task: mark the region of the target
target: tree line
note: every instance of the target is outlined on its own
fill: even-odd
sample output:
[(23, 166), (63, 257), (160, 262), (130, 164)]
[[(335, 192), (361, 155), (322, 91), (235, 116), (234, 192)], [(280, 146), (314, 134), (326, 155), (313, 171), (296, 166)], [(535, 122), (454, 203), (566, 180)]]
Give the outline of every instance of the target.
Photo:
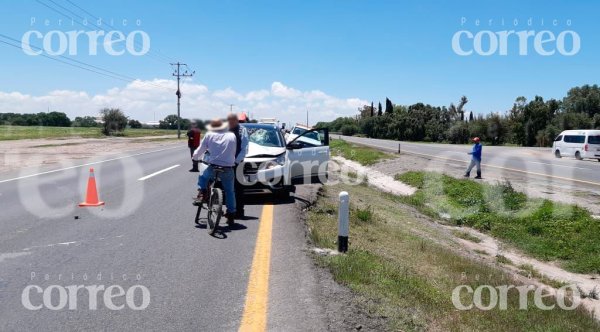
[[(68, 127), (104, 127), (108, 117), (110, 123), (118, 129), (124, 129), (125, 127), (136, 128), (141, 128), (146, 126), (139, 121), (128, 117), (119, 109), (113, 108), (107, 108), (100, 110), (100, 117), (87, 116), (75, 117), (72, 121), (65, 113), (56, 111), (50, 112), (28, 113), (0, 113), (0, 125), (29, 126)], [(157, 126), (160, 129), (177, 129), (177, 115), (167, 115), (163, 120), (160, 120)], [(189, 129), (193, 120), (181, 118), (181, 128), (185, 130)], [(202, 130), (205, 124), (205, 121), (195, 121)]]
[(542, 96), (535, 96), (531, 101), (522, 96), (515, 99), (512, 109), (503, 112), (476, 114), (466, 110), (468, 99), (464, 95), (455, 106), (453, 102), (447, 107), (418, 103), (411, 105), (394, 105), (387, 97), (384, 110), (380, 102), (376, 107), (373, 103), (359, 108), (356, 117), (341, 117), (329, 122), (319, 122), (316, 127), (328, 127), (331, 131), (340, 132), (345, 135), (359, 135), (374, 138), (414, 141), (458, 143), (468, 143), (471, 137), (478, 137), (489, 144), (513, 144), (525, 146), (550, 146), (557, 135), (563, 130), (576, 129), (600, 129), (600, 87), (596, 85), (583, 85), (583, 86), (571, 88), (562, 100), (552, 99), (545, 100)]
[(12, 113), (0, 113), (0, 125), (36, 126), (68, 127), (72, 126), (73, 123), (65, 113), (59, 112), (41, 112), (39, 113), (26, 114)]

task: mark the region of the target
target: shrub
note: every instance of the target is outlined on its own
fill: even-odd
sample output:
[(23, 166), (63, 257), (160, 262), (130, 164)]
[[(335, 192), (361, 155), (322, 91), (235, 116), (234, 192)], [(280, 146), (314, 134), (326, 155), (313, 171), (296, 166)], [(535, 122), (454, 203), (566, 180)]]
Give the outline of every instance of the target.
[(106, 108), (101, 110), (102, 118), (103, 122), (102, 133), (107, 136), (112, 135), (122, 135), (122, 134), (126, 127), (128, 122), (128, 119), (120, 109)]
[(352, 125), (348, 124), (343, 126), (342, 125), (341, 130), (342, 134), (346, 136), (352, 136), (357, 133), (358, 133), (359, 129), (356, 125)]
[(142, 123), (137, 120), (131, 119), (128, 123), (130, 128), (142, 128)]

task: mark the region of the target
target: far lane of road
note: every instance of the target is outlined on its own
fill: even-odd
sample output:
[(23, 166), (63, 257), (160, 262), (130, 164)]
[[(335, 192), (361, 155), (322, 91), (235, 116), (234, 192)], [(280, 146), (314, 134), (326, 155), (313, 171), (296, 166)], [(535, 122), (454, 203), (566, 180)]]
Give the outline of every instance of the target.
[[(531, 176), (538, 176), (560, 181), (564, 181), (578, 184), (600, 187), (600, 164), (595, 160), (585, 160), (581, 161), (569, 158), (558, 159), (553, 156), (551, 150), (547, 148), (514, 147), (498, 146), (484, 146), (483, 155), (483, 166), (495, 168), (505, 172), (519, 172)], [(419, 155), (430, 158), (444, 159), (450, 162), (468, 163), (470, 158), (467, 154), (471, 149), (471, 145), (461, 145), (426, 143), (418, 143), (344, 136), (337, 136), (347, 141), (391, 152), (398, 152), (399, 145), (402, 153)]]

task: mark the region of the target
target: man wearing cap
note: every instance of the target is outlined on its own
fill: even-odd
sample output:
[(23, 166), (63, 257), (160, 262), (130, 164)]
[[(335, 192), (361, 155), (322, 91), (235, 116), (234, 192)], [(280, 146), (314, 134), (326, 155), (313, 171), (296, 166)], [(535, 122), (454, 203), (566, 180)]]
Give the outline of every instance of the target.
[(207, 132), (199, 147), (194, 152), (192, 159), (198, 162), (201, 158), (208, 166), (199, 177), (198, 182), (198, 195), (195, 200), (199, 203), (208, 198), (207, 186), (209, 181), (213, 176), (213, 167), (218, 166), (225, 169), (220, 176), (221, 183), (225, 194), (225, 201), (227, 209), (226, 217), (228, 225), (232, 225), (234, 221), (236, 209), (236, 205), (234, 187), (235, 174), (234, 173), (236, 146), (236, 136), (228, 130), (227, 124), (220, 119), (213, 119), (207, 127)]
[(243, 175), (242, 163), (248, 151), (249, 139), (246, 128), (240, 125), (240, 120), (242, 117), (243, 113), (238, 117), (235, 113), (230, 113), (227, 118), (229, 129), (236, 137), (235, 172), (235, 185), (236, 207), (236, 218), (244, 218), (244, 188), (240, 180)]
[[(194, 121), (187, 133), (188, 141), (188, 148), (189, 146), (191, 156), (193, 156), (194, 151), (198, 148), (200, 144), (201, 134), (200, 130), (198, 129), (197, 125)], [(192, 160), (193, 165), (189, 172), (199, 172), (198, 167), (198, 161), (196, 161)]]
[(480, 143), (480, 137), (476, 137), (472, 139), (475, 144), (474, 145), (471, 152), (467, 153), (473, 156), (470, 163), (464, 176), (466, 177), (470, 177), (470, 173), (473, 167), (477, 166), (477, 175), (474, 179), (481, 179), (481, 162), (482, 150), (482, 146)]

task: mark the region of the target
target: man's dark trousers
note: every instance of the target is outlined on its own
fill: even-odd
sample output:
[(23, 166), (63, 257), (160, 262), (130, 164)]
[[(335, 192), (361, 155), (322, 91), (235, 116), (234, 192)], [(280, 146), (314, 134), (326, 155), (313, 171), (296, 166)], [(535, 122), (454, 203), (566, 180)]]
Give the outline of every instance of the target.
[(235, 188), (236, 210), (236, 214), (239, 218), (244, 216), (244, 208), (245, 204), (244, 199), (244, 187), (240, 181), (239, 181), (238, 177), (243, 177), (243, 164), (237, 164), (235, 171), (235, 183), (234, 190)]

